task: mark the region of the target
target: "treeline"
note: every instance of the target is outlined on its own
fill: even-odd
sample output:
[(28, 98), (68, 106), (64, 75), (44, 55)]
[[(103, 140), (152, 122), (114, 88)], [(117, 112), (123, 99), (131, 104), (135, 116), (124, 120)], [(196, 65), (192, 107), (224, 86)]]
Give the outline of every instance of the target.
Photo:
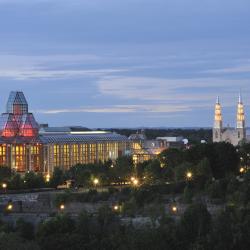
[[(92, 164), (78, 164), (65, 171), (61, 167), (56, 167), (53, 174), (48, 179), (40, 173), (28, 172), (23, 176), (17, 173), (13, 172), (7, 167), (0, 167), (0, 183), (6, 182), (9, 189), (17, 189), (34, 188), (51, 187), (55, 188), (67, 180), (72, 180), (75, 187), (89, 187), (97, 185), (99, 186), (118, 185), (131, 182), (131, 177), (136, 178), (139, 185), (144, 184), (154, 184), (177, 183), (187, 180), (187, 173), (190, 172), (192, 181), (198, 183), (202, 189), (206, 184), (214, 179), (221, 179), (229, 175), (238, 176), (241, 166), (247, 167), (250, 163), (250, 144), (245, 144), (236, 148), (230, 144), (224, 143), (197, 144), (187, 149), (169, 149), (164, 151), (155, 159), (134, 165), (132, 158), (128, 156), (119, 157), (116, 161), (109, 161)], [(93, 183), (96, 179), (98, 183)]]
[[(183, 137), (188, 139), (191, 144), (196, 144), (201, 142), (201, 140), (205, 140), (206, 142), (211, 143), (212, 141), (212, 129), (199, 128), (195, 129), (180, 129), (182, 128), (176, 129), (178, 128), (174, 129), (168, 128), (170, 129), (145, 128), (147, 129), (143, 129), (145, 134), (146, 135), (148, 139), (154, 139), (157, 137), (174, 136), (183, 136)], [(110, 130), (117, 133), (124, 135), (128, 137), (132, 134), (139, 132), (140, 134), (141, 130), (139, 129), (125, 129), (111, 128)]]
[(179, 250), (201, 249), (204, 250), (245, 250), (249, 249), (250, 239), (250, 218), (248, 209), (238, 209), (231, 207), (226, 209), (213, 218), (203, 203), (195, 203), (188, 208), (179, 220), (175, 220), (163, 213), (152, 219), (151, 226), (137, 227), (132, 224), (122, 222), (118, 214), (106, 206), (101, 207), (96, 215), (93, 215), (83, 212), (77, 217), (72, 218), (68, 215), (63, 213), (56, 216), (39, 224), (36, 231), (32, 224), (19, 219), (15, 226), (0, 221), (0, 249), (12, 250), (16, 249), (23, 250), (83, 250), (81, 249), (92, 250), (96, 249), (139, 250), (145, 249), (152, 250), (160, 250), (164, 249)]
[(55, 188), (59, 185), (64, 183), (66, 177), (64, 173), (64, 171), (57, 167), (54, 171), (52, 175), (49, 179), (42, 173), (36, 173), (32, 171), (29, 171), (23, 174), (23, 175), (14, 171), (9, 167), (4, 166), (0, 166), (0, 180), (2, 192), (6, 192), (9, 190), (26, 190), (26, 189), (30, 190), (34, 189), (51, 188)]

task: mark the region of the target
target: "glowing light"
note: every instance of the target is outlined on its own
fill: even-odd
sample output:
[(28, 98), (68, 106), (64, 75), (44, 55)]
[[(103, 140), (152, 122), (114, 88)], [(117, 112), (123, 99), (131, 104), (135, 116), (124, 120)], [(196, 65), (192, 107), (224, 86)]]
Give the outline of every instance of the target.
[(186, 179), (191, 179), (193, 175), (191, 172), (187, 172), (186, 177), (188, 178)]
[(119, 209), (119, 206), (117, 205), (116, 205), (112, 208), (116, 211), (120, 210)]
[(50, 174), (48, 173), (45, 177), (45, 179), (46, 183), (50, 182)]
[(138, 179), (134, 179), (132, 182), (132, 183), (134, 186), (138, 186), (139, 182), (139, 180)]
[(60, 210), (64, 210), (65, 209), (65, 205), (63, 204), (60, 205)]
[(172, 206), (172, 212), (176, 213), (178, 209), (177, 208), (176, 206)]
[(99, 183), (99, 179), (95, 178), (93, 181), (94, 185), (98, 185)]
[(12, 204), (8, 204), (7, 206), (7, 210), (10, 211), (13, 209), (13, 205)]
[(3, 183), (2, 186), (3, 189), (6, 189), (7, 188), (7, 184), (5, 183)]
[(240, 173), (244, 173), (245, 170), (244, 167), (241, 167), (240, 169)]

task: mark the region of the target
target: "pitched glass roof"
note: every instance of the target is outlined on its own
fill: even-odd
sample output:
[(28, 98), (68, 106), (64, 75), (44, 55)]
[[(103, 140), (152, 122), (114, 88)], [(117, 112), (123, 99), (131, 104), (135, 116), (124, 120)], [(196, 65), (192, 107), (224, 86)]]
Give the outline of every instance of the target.
[(13, 113), (15, 114), (18, 109), (18, 111), (21, 115), (22, 114), (28, 113), (28, 104), (24, 95), (23, 92), (15, 91), (11, 91), (9, 97), (7, 104), (7, 113)]

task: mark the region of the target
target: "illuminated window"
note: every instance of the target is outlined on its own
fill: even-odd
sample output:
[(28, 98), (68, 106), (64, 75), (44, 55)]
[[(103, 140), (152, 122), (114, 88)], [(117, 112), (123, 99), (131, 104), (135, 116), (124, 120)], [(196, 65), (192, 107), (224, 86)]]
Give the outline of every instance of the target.
[(106, 160), (104, 148), (104, 144), (103, 143), (99, 143), (98, 145), (97, 143), (98, 153), (98, 160), (104, 162)]
[(90, 157), (89, 162), (91, 163), (95, 163), (97, 161), (96, 148), (96, 144), (89, 144), (89, 159)]
[(80, 163), (79, 153), (79, 149), (78, 144), (74, 144), (73, 146), (72, 144), (72, 165), (76, 165), (76, 164)]
[(22, 172), (26, 171), (26, 149), (25, 145), (16, 145), (12, 147), (12, 162), (13, 166), (17, 171)]
[(63, 144), (63, 152), (62, 157), (63, 163), (63, 167), (67, 168), (70, 167), (70, 156), (69, 145), (65, 144), (64, 146)]
[(40, 146), (38, 145), (32, 145), (30, 151), (30, 157), (32, 169), (33, 171), (37, 172), (41, 170), (40, 167)]
[(88, 144), (84, 144), (83, 147), (83, 163), (86, 164), (89, 162), (89, 149)]
[(54, 145), (53, 150), (53, 161), (54, 161), (53, 163), (54, 167), (59, 167), (60, 165), (60, 156), (59, 145)]
[(7, 165), (6, 162), (6, 145), (1, 145), (0, 148), (0, 165), (2, 166)]

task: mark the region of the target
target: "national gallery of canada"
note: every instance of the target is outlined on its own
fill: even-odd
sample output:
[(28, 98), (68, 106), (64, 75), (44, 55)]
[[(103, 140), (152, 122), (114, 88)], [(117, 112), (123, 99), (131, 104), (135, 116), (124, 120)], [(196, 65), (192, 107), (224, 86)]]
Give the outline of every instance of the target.
[[(120, 156), (131, 154), (135, 162), (146, 160), (157, 154), (166, 148), (166, 143), (161, 140), (153, 141), (150, 151), (142, 147), (141, 141), (132, 141), (125, 136), (115, 133), (103, 131), (88, 131), (84, 130), (80, 127), (42, 127), (36, 121), (32, 113), (29, 112), (29, 107), (23, 92), (15, 91), (11, 92), (7, 103), (6, 110), (0, 117), (0, 166), (8, 166), (18, 172), (23, 172), (32, 171), (46, 173), (52, 173), (55, 167), (60, 167), (63, 169), (67, 169), (77, 164), (82, 164), (95, 163), (100, 161), (115, 160)], [(135, 151), (132, 150), (135, 146)]]

